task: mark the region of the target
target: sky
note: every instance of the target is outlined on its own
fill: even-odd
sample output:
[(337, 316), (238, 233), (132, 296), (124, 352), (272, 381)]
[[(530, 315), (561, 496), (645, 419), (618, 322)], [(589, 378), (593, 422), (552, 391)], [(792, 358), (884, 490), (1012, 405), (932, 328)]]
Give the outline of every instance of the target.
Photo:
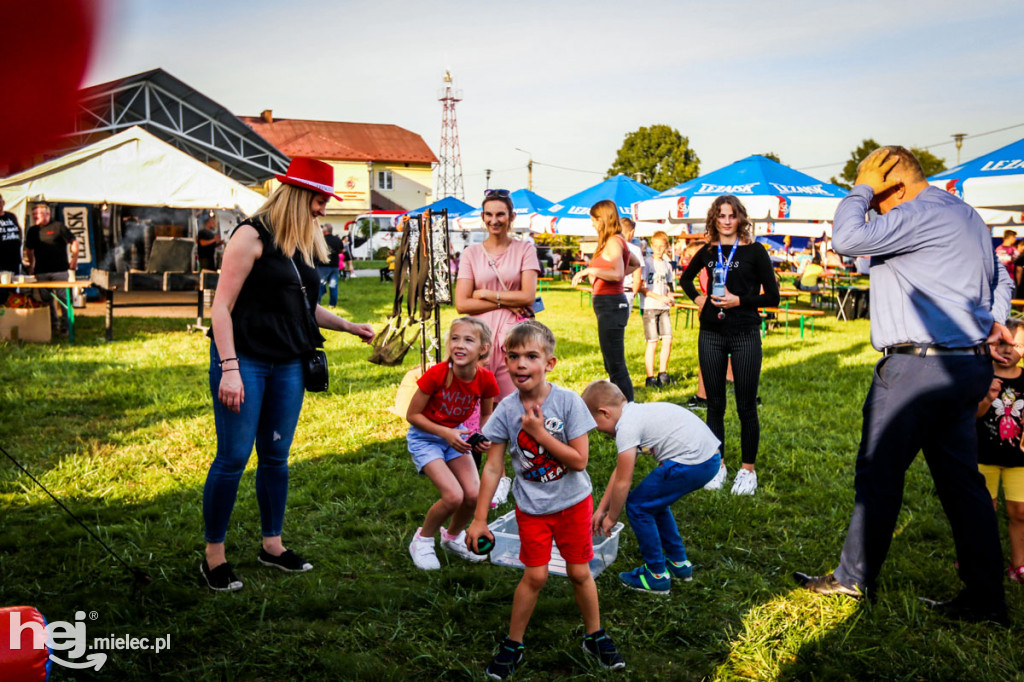
[(420, 134), (437, 155), (440, 147), (442, 78), (449, 69), (463, 98), (456, 107), (466, 200), (475, 204), (485, 189), (485, 169), (493, 169), (489, 186), (514, 189), (527, 186), (527, 161), (534, 159), (533, 190), (555, 202), (602, 180), (626, 134), (644, 126), (665, 123), (687, 136), (705, 174), (754, 153), (775, 152), (784, 163), (825, 181), (836, 174), (863, 139), (930, 149), (950, 166), (957, 164), (953, 133), (967, 133), (960, 156), (964, 162), (1024, 137), (1024, 74), (1018, 49), (1024, 29), (1024, 3), (1014, 0), (893, 0), (838, 3), (798, 0), (782, 3), (751, 0), (606, 2), (477, 1), (295, 0), (287, 3), (264, 0), (105, 0), (100, 38), (87, 78), (88, 86), (159, 67), (241, 116), (272, 108), (275, 117), (395, 124)]

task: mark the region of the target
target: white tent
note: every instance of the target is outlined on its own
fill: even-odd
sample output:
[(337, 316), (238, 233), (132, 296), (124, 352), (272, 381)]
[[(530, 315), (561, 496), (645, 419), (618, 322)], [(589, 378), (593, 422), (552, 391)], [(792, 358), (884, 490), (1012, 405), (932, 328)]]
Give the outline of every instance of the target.
[(254, 212), (266, 200), (263, 196), (163, 141), (137, 125), (119, 133), (0, 181), (0, 189), (9, 210), (25, 222), (26, 205), (31, 201), (72, 202), (179, 208), (238, 210), (246, 214)]

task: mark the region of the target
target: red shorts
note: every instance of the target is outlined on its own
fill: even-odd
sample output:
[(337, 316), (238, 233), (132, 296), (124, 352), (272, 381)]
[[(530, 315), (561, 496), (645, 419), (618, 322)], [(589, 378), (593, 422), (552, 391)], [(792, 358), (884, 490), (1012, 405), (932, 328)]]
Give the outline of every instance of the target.
[(533, 515), (523, 512), (516, 506), (516, 516), (521, 546), (519, 559), (527, 567), (547, 566), (551, 559), (552, 539), (564, 560), (569, 563), (586, 564), (594, 557), (591, 529), (593, 509), (593, 497), (589, 496), (576, 504), (559, 512), (543, 515)]

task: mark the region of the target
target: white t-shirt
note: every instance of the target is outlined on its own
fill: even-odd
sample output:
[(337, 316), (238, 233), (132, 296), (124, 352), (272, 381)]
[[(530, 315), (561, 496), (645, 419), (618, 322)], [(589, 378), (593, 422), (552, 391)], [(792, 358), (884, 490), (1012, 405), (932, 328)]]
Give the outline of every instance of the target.
[(702, 464), (719, 451), (721, 443), (701, 419), (679, 405), (664, 402), (642, 403), (630, 402), (623, 406), (622, 413), (616, 427), (615, 437), (617, 450), (620, 454), (632, 448), (646, 448), (658, 463), (669, 460), (688, 465)]

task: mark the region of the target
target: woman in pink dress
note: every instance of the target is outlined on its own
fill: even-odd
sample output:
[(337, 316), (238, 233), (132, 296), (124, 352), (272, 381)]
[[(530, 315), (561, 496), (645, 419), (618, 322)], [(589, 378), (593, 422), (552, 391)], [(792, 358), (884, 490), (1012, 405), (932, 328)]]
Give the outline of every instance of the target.
[(483, 201), (481, 216), (489, 234), (482, 243), (468, 246), (461, 255), (455, 294), (455, 305), (458, 313), (480, 318), (490, 326), (493, 334), (493, 345), (485, 365), (496, 377), (500, 391), (498, 400), (512, 393), (515, 389), (505, 364), (505, 337), (508, 331), (526, 312), (535, 300), (538, 275), (540, 268), (534, 244), (528, 241), (512, 240), (510, 232), (515, 215), (508, 190), (488, 190)]

